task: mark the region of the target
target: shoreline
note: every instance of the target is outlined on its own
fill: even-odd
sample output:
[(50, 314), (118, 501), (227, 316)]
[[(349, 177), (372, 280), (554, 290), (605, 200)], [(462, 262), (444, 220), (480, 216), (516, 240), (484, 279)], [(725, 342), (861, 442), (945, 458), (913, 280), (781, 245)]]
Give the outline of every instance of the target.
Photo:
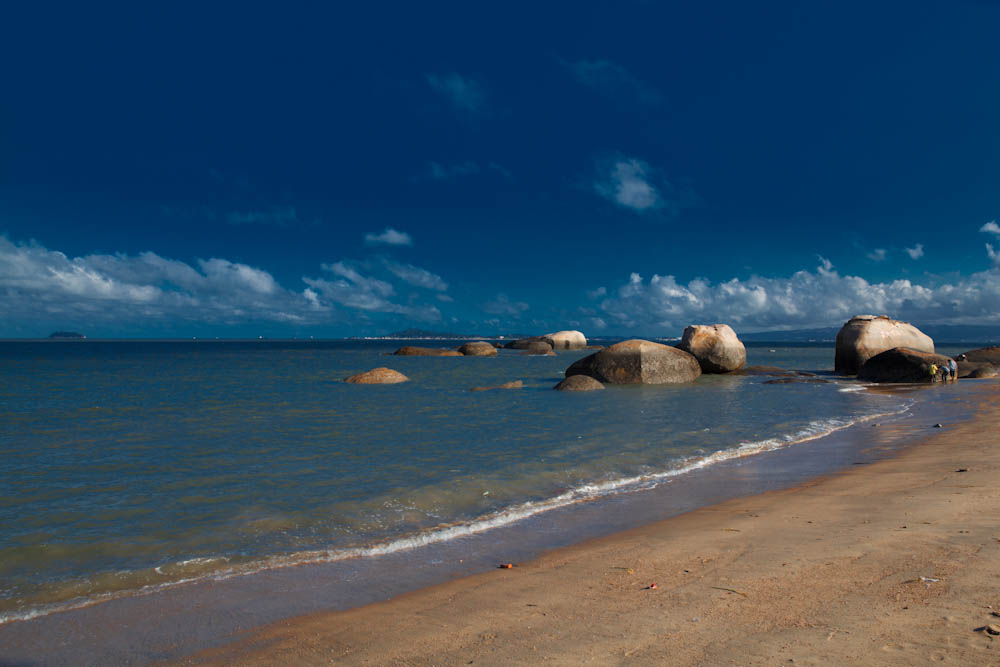
[[(219, 580), (201, 580), (145, 594), (123, 597), (29, 620), (0, 625), (1, 660), (27, 661), (40, 664), (168, 661), (219, 646), (254, 631), (311, 613), (356, 609), (407, 594), (414, 594), (473, 575), (490, 574), (497, 562), (530, 562), (545, 554), (657, 524), (669, 517), (715, 505), (728, 499), (752, 496), (889, 456), (923, 437), (934, 421), (955, 422), (973, 418), (970, 397), (989, 385), (977, 382), (936, 389), (898, 416), (879, 424), (860, 423), (813, 440), (695, 469), (659, 486), (573, 504), (468, 537), (370, 558), (278, 568)], [(868, 391), (893, 393), (924, 392), (925, 387), (872, 388)], [(54, 635), (63, 640), (55, 646), (45, 639)]]
[(253, 630), (234, 643), (200, 652), (180, 663), (257, 664), (328, 662), (389, 664), (529, 662), (551, 661), (557, 664), (633, 661), (652, 664), (737, 664), (850, 661), (904, 664), (932, 660), (956, 664), (983, 664), (997, 660), (991, 636), (973, 630), (993, 622), (990, 605), (1000, 613), (1000, 587), (993, 583), (1000, 574), (1000, 534), (991, 521), (1000, 508), (1000, 495), (989, 485), (1000, 467), (1000, 386), (983, 383), (971, 393), (977, 405), (976, 415), (895, 452), (890, 458), (828, 474), (786, 488), (728, 500), (625, 531), (552, 550), (513, 569), (474, 574), (345, 611), (323, 611), (284, 620)]

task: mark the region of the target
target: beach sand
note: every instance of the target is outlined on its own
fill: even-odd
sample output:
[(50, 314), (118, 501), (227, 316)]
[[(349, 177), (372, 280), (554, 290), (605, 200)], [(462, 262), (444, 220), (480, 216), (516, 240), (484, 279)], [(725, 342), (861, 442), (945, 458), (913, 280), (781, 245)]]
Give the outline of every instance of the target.
[(974, 420), (927, 429), (930, 437), (890, 459), (850, 469), (785, 490), (732, 500), (637, 529), (550, 552), (534, 561), (457, 580), (350, 611), (312, 614), (263, 627), (238, 642), (192, 656), (185, 662), (254, 665), (301, 664), (445, 665), (536, 664), (776, 665), (781, 664), (1000, 664), (1000, 639), (977, 629), (1000, 620), (1000, 570), (1000, 385), (983, 383)]

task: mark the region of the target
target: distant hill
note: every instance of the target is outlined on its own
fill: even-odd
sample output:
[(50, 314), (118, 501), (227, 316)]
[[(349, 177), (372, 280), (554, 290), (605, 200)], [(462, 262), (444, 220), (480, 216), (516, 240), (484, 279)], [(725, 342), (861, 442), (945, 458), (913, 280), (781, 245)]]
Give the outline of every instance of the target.
[(739, 338), (745, 342), (834, 342), (839, 328), (830, 328), (807, 329), (783, 331), (772, 331), (749, 333), (739, 333)]
[(77, 332), (65, 331), (57, 331), (52, 333), (47, 337), (50, 339), (84, 339), (87, 337), (82, 334)]

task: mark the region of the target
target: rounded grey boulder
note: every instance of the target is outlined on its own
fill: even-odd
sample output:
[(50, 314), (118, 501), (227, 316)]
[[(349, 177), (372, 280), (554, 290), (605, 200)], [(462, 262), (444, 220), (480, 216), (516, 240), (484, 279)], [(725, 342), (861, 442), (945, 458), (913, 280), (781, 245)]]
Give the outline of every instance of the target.
[(991, 347), (981, 348), (969, 351), (960, 356), (965, 358), (963, 360), (971, 362), (987, 363), (995, 365), (1000, 365), (1000, 346), (993, 346)]
[(503, 346), (507, 349), (523, 350), (528, 348), (532, 343), (543, 342), (553, 347), (554, 347), (552, 339), (545, 336), (535, 336), (537, 337), (532, 337), (514, 340), (509, 342)]
[(497, 356), (497, 349), (490, 343), (482, 341), (477, 341), (464, 344), (458, 348), (458, 352), (465, 356)]
[(384, 367), (380, 367), (362, 373), (351, 376), (345, 379), (345, 382), (355, 384), (391, 384), (409, 381), (408, 377), (397, 371)]
[(522, 354), (533, 356), (554, 356), (553, 348), (549, 343), (541, 341), (534, 341), (524, 348)]
[(726, 373), (740, 370), (746, 365), (746, 349), (731, 327), (725, 324), (716, 324), (712, 325), (692, 325), (685, 328), (682, 339), (676, 347), (691, 354), (697, 359), (703, 373)]
[(584, 375), (572, 375), (559, 382), (553, 389), (563, 391), (587, 391), (602, 390), (605, 388), (603, 384), (590, 376)]
[(575, 362), (565, 372), (566, 376), (587, 375), (603, 383), (618, 384), (666, 384), (691, 382), (702, 374), (698, 361), (690, 354), (674, 347), (639, 339), (633, 339), (618, 343)]

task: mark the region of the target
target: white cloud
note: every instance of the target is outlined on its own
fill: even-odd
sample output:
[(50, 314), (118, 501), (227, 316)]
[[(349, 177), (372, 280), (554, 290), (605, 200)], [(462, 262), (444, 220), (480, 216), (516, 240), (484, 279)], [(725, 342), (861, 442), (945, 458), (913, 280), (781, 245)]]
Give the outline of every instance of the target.
[(988, 257), (992, 262), (995, 267), (1000, 268), (1000, 251), (996, 251), (990, 242), (986, 244), (987, 253)]
[(521, 316), (520, 314), (529, 309), (529, 304), (522, 302), (512, 302), (507, 295), (500, 293), (494, 300), (487, 302), (482, 305), (482, 310), (488, 313), (498, 315), (505, 315), (515, 317)]
[(560, 63), (569, 70), (575, 79), (581, 84), (617, 100), (625, 97), (647, 105), (656, 105), (663, 102), (663, 95), (651, 85), (639, 79), (623, 66), (607, 60), (581, 61), (569, 62), (560, 59)]
[[(0, 235), (0, 330), (13, 331), (35, 323), (58, 323), (83, 327), (99, 325), (121, 329), (136, 325), (188, 323), (226, 325), (258, 321), (311, 324), (349, 321), (360, 313), (381, 313), (426, 321), (440, 320), (441, 314), (435, 306), (419, 303), (415, 294), (405, 303), (394, 302), (395, 288), (389, 281), (367, 275), (343, 261), (321, 266), (334, 277), (326, 279), (303, 277), (302, 291), (286, 289), (266, 270), (217, 257), (201, 260), (191, 264), (146, 252), (135, 255), (90, 255), (72, 258), (34, 243), (14, 243)], [(448, 288), (440, 277), (412, 265), (392, 264), (389, 273), (407, 284), (418, 284), (434, 291)]]
[(411, 285), (428, 289), (440, 291), (446, 291), (448, 287), (447, 283), (439, 276), (424, 269), (408, 264), (399, 263), (386, 260), (385, 263), (386, 268), (394, 275), (405, 282)]
[(650, 166), (639, 159), (622, 158), (613, 161), (609, 168), (602, 169), (598, 180), (594, 182), (593, 187), (596, 193), (620, 206), (641, 212), (661, 208), (664, 204), (660, 194), (651, 182)]
[(207, 322), (225, 322), (234, 319), (257, 319), (294, 322), (310, 309), (308, 296), (281, 288), (268, 272), (247, 265), (218, 258), (198, 261), (197, 267), (148, 252), (137, 255), (94, 255), (72, 258), (34, 243), (16, 244), (0, 236), (0, 320), (31, 322), (57, 318), (70, 321), (128, 321), (177, 318)]
[(867, 253), (867, 258), (875, 262), (880, 262), (885, 260), (887, 252), (885, 249), (879, 248)]
[(588, 299), (594, 300), (602, 297), (606, 295), (607, 291), (605, 287), (601, 286), (593, 290), (586, 291), (586, 295)]
[(636, 273), (599, 307), (616, 329), (665, 334), (672, 334), (692, 323), (728, 322), (739, 331), (806, 328), (838, 325), (857, 313), (877, 313), (920, 322), (963, 324), (1000, 322), (1000, 272), (989, 270), (949, 283), (920, 285), (904, 279), (883, 283), (871, 283), (858, 276), (841, 276), (827, 260), (821, 260), (821, 265), (813, 271), (799, 271), (787, 278), (767, 278), (755, 276), (743, 281), (736, 279), (715, 283), (699, 278), (682, 285), (672, 276), (655, 275), (647, 282)]
[(905, 252), (909, 255), (911, 259), (916, 260), (921, 259), (924, 255), (924, 249), (922, 244), (918, 243), (913, 247), (908, 247), (904, 248)]
[(462, 76), (455, 72), (444, 74), (425, 74), (426, 79), (430, 88), (445, 98), (459, 111), (474, 113), (483, 109), (486, 101), (486, 92), (482, 84), (474, 79)]
[(380, 233), (367, 233), (364, 237), (365, 242), (370, 245), (376, 245), (380, 244), (400, 246), (409, 246), (413, 244), (412, 237), (408, 234), (388, 227)]
[(1000, 224), (999, 226), (995, 220), (985, 223), (979, 230), (980, 232), (991, 233), (995, 234), (1000, 235)]

